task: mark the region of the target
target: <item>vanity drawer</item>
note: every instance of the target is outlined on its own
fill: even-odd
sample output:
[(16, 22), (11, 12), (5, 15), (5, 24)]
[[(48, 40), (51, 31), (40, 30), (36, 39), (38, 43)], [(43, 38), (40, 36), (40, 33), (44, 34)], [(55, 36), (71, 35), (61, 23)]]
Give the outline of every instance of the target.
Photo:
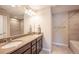
[(42, 35), (41, 37), (38, 37), (37, 40), (38, 41), (42, 39)]
[(24, 54), (31, 54), (31, 49), (30, 48), (23, 53)]
[(11, 54), (21, 54), (25, 51), (31, 47), (31, 43), (29, 43), (25, 45), (19, 49), (18, 49)]
[(37, 52), (35, 51), (33, 51), (32, 54), (37, 54)]
[(36, 45), (35, 43), (32, 47), (32, 54), (36, 54), (36, 48), (37, 50)]

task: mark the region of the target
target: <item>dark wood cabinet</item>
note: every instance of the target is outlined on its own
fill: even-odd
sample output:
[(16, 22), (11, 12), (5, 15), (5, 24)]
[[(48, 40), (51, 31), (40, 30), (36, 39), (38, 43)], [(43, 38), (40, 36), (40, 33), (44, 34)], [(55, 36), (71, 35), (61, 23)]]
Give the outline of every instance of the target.
[(23, 53), (24, 54), (31, 54), (31, 49), (30, 48)]
[(33, 46), (32, 44), (32, 54), (36, 54), (36, 49), (37, 51), (36, 46), (36, 42)]
[(41, 37), (37, 39), (37, 53), (39, 53), (42, 49), (42, 37)]
[(32, 41), (18, 49), (11, 53), (12, 54), (39, 54), (39, 53), (42, 49), (42, 37), (44, 36), (41, 36), (36, 39)]
[(36, 39), (32, 41), (32, 54), (36, 54), (37, 52), (36, 53), (37, 48), (37, 44), (36, 46), (37, 43), (37, 39)]

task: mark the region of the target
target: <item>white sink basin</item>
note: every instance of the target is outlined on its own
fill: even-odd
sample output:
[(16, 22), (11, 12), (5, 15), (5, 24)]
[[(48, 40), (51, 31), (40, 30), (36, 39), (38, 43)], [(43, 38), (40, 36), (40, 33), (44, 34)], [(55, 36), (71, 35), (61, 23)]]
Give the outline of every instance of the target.
[(11, 42), (2, 46), (2, 49), (9, 48), (16, 47), (23, 42), (21, 41), (13, 41), (15, 42)]

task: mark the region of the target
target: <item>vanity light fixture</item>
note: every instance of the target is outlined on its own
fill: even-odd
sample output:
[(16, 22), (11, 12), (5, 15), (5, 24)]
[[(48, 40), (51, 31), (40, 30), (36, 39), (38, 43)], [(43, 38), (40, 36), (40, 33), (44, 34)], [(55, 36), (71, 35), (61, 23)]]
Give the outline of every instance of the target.
[(21, 5), (11, 5), (11, 7), (21, 7)]
[(27, 15), (31, 16), (35, 15), (35, 12), (31, 9), (27, 8), (27, 10), (25, 7), (25, 14), (29, 14)]
[(16, 5), (11, 5), (11, 7), (16, 7)]
[(17, 19), (13, 18), (11, 18), (11, 21), (17, 21)]

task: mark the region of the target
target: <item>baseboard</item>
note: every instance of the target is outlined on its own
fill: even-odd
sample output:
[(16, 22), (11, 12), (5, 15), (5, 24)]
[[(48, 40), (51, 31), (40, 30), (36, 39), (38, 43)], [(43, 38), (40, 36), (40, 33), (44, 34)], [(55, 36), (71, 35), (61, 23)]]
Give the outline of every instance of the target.
[(68, 47), (68, 45), (61, 43), (53, 42), (54, 45), (66, 46)]
[(48, 49), (44, 48), (42, 50), (47, 52), (49, 54), (52, 52)]

